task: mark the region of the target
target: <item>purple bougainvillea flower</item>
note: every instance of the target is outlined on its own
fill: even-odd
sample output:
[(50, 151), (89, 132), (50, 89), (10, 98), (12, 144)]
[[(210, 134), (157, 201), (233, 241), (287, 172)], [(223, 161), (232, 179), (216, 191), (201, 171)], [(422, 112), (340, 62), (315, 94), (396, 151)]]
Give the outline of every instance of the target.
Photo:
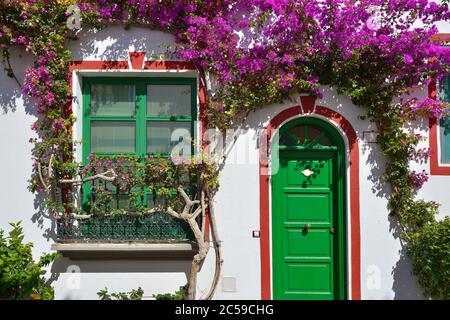
[(405, 55), (403, 58), (404, 62), (407, 64), (412, 64), (414, 60), (413, 59), (410, 55)]

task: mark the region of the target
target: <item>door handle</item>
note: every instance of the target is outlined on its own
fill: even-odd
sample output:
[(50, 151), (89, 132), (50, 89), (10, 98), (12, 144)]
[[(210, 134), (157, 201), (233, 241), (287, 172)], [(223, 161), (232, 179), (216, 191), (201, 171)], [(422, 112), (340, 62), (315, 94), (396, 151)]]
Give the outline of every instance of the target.
[(335, 234), (335, 229), (333, 228), (331, 228), (330, 231), (331, 234)]
[(307, 229), (307, 230), (311, 229), (311, 225), (312, 224), (309, 223), (305, 224), (305, 229)]

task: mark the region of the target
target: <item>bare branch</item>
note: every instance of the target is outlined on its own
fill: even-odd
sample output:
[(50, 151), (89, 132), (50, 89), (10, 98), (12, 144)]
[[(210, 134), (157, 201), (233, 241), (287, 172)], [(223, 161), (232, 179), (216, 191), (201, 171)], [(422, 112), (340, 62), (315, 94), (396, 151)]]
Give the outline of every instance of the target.
[(84, 220), (88, 219), (92, 217), (92, 214), (88, 215), (80, 215), (72, 213), (69, 215), (71, 216), (78, 220)]
[[(90, 181), (97, 180), (97, 179), (109, 182), (113, 182), (117, 179), (117, 175), (113, 169), (110, 169), (104, 173), (94, 175), (94, 176), (89, 177), (82, 179), (65, 179), (59, 180), (59, 183), (64, 184), (70, 184), (79, 185)], [(108, 176), (108, 175), (112, 175), (113, 176)]]
[(42, 173), (41, 164), (38, 160), (37, 165), (37, 169), (39, 178), (41, 183), (46, 191), (50, 190), (49, 189), (49, 188), (47, 184), (44, 179)]
[(167, 208), (167, 213), (172, 216), (179, 219), (182, 219), (181, 214), (180, 214), (175, 211), (170, 207)]
[(185, 202), (185, 205), (181, 214), (180, 214), (183, 218), (187, 218), (191, 216), (190, 212), (192, 208), (195, 204), (199, 204), (201, 202), (198, 200), (191, 200), (182, 187), (178, 187), (177, 189), (180, 195), (181, 195)]
[(178, 187), (177, 189), (181, 196), (182, 196), (186, 203), (187, 206), (188, 204), (191, 208), (194, 204), (197, 204), (201, 202), (198, 200), (191, 200), (189, 196), (186, 193), (182, 187)]
[(206, 195), (208, 199), (209, 211), (209, 220), (211, 228), (212, 240), (215, 250), (215, 257), (216, 255), (215, 264), (215, 270), (214, 275), (210, 289), (208, 293), (205, 298), (206, 301), (212, 299), (217, 288), (221, 273), (223, 261), (222, 258), (221, 242), (219, 237), (216, 219), (215, 216), (215, 212), (211, 193), (208, 187), (206, 187)]
[(203, 209), (202, 206), (199, 206), (190, 216), (190, 218), (195, 219), (197, 218), (200, 213), (202, 213)]
[(53, 177), (53, 164), (54, 154), (53, 152), (50, 156), (48, 168), (47, 173), (49, 179), (52, 179)]
[(160, 206), (156, 207), (150, 209), (145, 212), (148, 214), (153, 214), (153, 213), (165, 211), (164, 208), (163, 208)]
[(201, 224), (202, 229), (202, 233), (205, 234), (206, 214), (205, 193), (203, 189), (201, 192), (201, 199), (202, 217), (202, 226)]

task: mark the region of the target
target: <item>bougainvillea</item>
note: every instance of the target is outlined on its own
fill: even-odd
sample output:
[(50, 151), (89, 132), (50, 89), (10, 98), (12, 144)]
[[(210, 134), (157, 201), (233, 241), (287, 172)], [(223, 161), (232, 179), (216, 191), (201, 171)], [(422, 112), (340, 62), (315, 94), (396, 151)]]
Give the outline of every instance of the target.
[[(377, 140), (387, 161), (385, 173), (381, 179), (390, 184), (392, 192), (389, 198), (389, 207), (392, 215), (396, 217), (407, 241), (420, 238), (425, 220), (428, 225), (439, 225), (433, 218), (438, 209), (435, 202), (415, 201), (415, 192), (427, 179), (426, 174), (412, 172), (409, 167), (409, 160), (427, 160), (431, 150), (418, 150), (417, 146), (422, 137), (406, 130), (410, 122), (422, 116), (437, 116), (448, 114), (449, 104), (438, 100), (410, 98), (394, 103), (397, 98), (413, 93), (416, 88), (428, 84), (431, 78), (438, 79), (450, 71), (450, 49), (432, 37), (437, 33), (436, 22), (450, 20), (448, 5), (424, 0), (231, 0), (208, 1), (190, 0), (123, 0), (119, 1), (61, 0), (7, 0), (0, 3), (0, 18), (2, 22), (0, 41), (7, 73), (14, 77), (9, 62), (9, 47), (18, 44), (36, 56), (35, 64), (27, 71), (22, 91), (36, 98), (36, 110), (40, 116), (32, 128), (40, 133), (39, 139), (34, 139), (35, 173), (31, 181), (32, 190), (42, 189), (39, 180), (40, 168), (54, 158), (54, 170), (59, 177), (72, 177), (76, 166), (72, 161), (71, 127), (75, 119), (71, 115), (67, 65), (71, 55), (65, 48), (65, 42), (74, 38), (74, 32), (67, 26), (68, 6), (73, 5), (80, 9), (83, 27), (103, 27), (111, 23), (121, 23), (127, 27), (137, 24), (175, 34), (176, 44), (171, 53), (179, 58), (193, 61), (198, 67), (201, 75), (209, 74), (215, 83), (214, 90), (208, 90), (208, 106), (206, 113), (209, 125), (224, 129), (241, 123), (251, 111), (284, 100), (295, 94), (305, 93), (321, 97), (320, 86), (329, 85), (349, 96), (355, 105), (366, 107), (367, 117), (376, 124), (380, 133)], [(415, 270), (423, 270), (415, 264)], [(430, 227), (428, 233), (435, 229)]]

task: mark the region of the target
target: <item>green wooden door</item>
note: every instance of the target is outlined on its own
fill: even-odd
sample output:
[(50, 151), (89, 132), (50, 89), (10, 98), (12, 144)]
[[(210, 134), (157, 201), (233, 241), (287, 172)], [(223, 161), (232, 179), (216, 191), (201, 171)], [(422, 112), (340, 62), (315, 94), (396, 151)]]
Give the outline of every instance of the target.
[(273, 286), (275, 299), (345, 299), (345, 253), (344, 236), (345, 232), (343, 214), (344, 210), (344, 173), (342, 169), (343, 159), (343, 141), (333, 128), (321, 120), (310, 118), (303, 118), (295, 120), (281, 128), (279, 143), (273, 147), (272, 156), (276, 164), (273, 168), (272, 182)]

